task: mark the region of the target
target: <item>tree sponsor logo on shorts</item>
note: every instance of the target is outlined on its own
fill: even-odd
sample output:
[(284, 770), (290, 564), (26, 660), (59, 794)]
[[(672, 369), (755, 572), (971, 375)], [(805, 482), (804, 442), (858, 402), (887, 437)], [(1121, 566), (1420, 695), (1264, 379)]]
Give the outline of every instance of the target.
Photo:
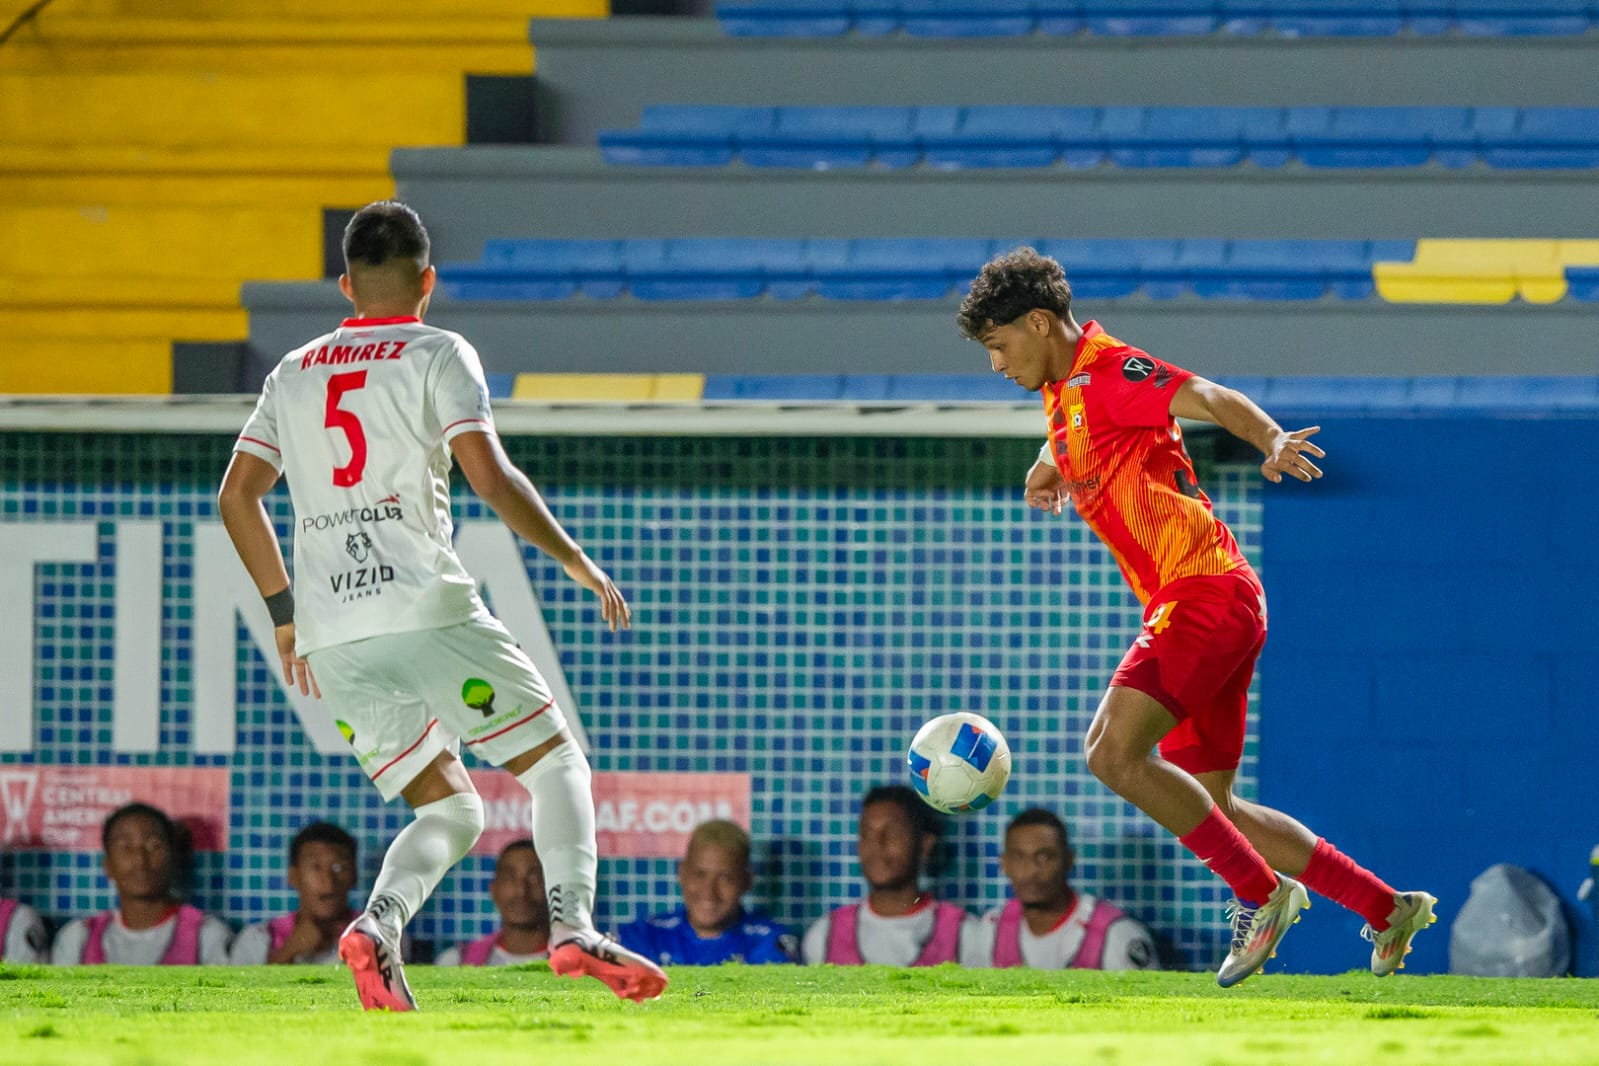
[(477, 678), (468, 678), (463, 684), (461, 696), (464, 704), (468, 707), (481, 712), (486, 719), (494, 716), (494, 706), (495, 690), (487, 681)]
[(355, 742), (353, 728), (345, 721), (336, 719), (335, 724), (345, 741), (353, 747)]

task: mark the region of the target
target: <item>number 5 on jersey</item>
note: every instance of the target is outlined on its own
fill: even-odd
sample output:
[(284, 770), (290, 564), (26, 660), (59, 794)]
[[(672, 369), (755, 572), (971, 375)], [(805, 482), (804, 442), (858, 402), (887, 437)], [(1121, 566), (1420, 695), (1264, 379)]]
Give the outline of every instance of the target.
[(341, 430), (348, 441), (351, 457), (346, 465), (334, 468), (332, 476), (333, 484), (338, 487), (352, 487), (362, 480), (367, 457), (367, 444), (363, 428), (359, 419), (353, 412), (340, 408), (340, 402), (345, 393), (365, 388), (367, 370), (333, 374), (328, 381), (324, 428)]

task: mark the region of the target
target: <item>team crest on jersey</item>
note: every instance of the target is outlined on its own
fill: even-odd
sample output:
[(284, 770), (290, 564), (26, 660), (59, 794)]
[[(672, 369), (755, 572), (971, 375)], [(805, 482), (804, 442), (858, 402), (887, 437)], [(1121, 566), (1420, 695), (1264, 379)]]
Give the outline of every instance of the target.
[(1070, 427), (1074, 430), (1083, 430), (1085, 423), (1085, 405), (1081, 403), (1070, 405), (1069, 410)]
[(364, 564), (369, 558), (372, 546), (371, 538), (365, 531), (358, 531), (347, 535), (345, 549), (357, 564)]

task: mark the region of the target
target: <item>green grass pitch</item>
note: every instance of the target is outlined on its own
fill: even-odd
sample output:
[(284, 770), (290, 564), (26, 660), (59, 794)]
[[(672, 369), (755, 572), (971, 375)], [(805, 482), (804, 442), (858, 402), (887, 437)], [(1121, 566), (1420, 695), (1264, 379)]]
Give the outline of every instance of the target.
[(617, 1001), (597, 982), (558, 979), (543, 966), (479, 970), (414, 967), (409, 971), (422, 1011), (409, 1015), (363, 1015), (346, 974), (336, 967), (172, 968), (93, 967), (73, 970), (0, 965), (0, 1063), (22, 1066), (332, 1064), (339, 1066), (481, 1066), (592, 1063), (632, 1066), (754, 1066), (760, 1064), (895, 1066), (995, 1066), (1170, 1063), (1185, 1066), (1341, 1064), (1599, 1064), (1599, 982), (1584, 980), (1492, 980), (1441, 976), (1407, 977), (1262, 975), (1225, 992), (1206, 974), (1003, 971), (760, 967), (674, 968), (666, 997), (644, 1006)]

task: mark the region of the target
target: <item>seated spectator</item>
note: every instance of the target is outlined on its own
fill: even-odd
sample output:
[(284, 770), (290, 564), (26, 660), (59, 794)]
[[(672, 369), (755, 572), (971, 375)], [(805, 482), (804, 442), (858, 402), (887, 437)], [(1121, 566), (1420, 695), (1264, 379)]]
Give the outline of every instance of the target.
[(14, 900), (0, 898), (0, 961), (16, 963), (42, 963), (48, 961), (50, 940), (48, 929), (42, 917), (32, 907)]
[(1156, 946), (1148, 928), (1110, 903), (1073, 889), (1067, 880), (1075, 862), (1066, 825), (1049, 810), (1033, 807), (1018, 814), (1007, 827), (1001, 867), (1011, 885), (1014, 899), (986, 915), (978, 937), (973, 937), (961, 959), (964, 965), (986, 967), (1078, 968), (1110, 970), (1159, 969)]
[(118, 906), (100, 914), (68, 923), (59, 933), (52, 948), (51, 961), (56, 964), (225, 965), (232, 929), (223, 921), (175, 899), (174, 888), (182, 850), (178, 828), (164, 812), (143, 803), (131, 803), (113, 812), (102, 825), (105, 872), (117, 890)]
[(349, 895), (357, 880), (357, 844), (353, 837), (339, 826), (326, 822), (314, 822), (302, 827), (290, 843), (287, 884), (299, 894), (296, 911), (242, 930), (229, 952), (229, 961), (236, 965), (338, 962), (338, 939), (359, 913), (350, 906)]
[(715, 820), (700, 824), (692, 834), (677, 873), (684, 904), (671, 911), (636, 920), (620, 929), (619, 939), (627, 947), (663, 964), (710, 965), (727, 962), (756, 963), (794, 963), (796, 941), (791, 931), (763, 915), (745, 911), (741, 900), (754, 883), (750, 868), (750, 841), (747, 833), (731, 821)]
[(436, 965), (513, 965), (548, 959), (549, 910), (542, 866), (532, 840), (514, 840), (503, 848), (496, 862), (495, 874), (488, 890), (501, 919), (501, 927), (483, 937), (446, 950), (436, 959)]
[(978, 933), (979, 921), (954, 904), (941, 902), (920, 887), (923, 871), (937, 843), (939, 816), (908, 786), (893, 785), (874, 788), (864, 797), (858, 827), (857, 852), (862, 874), (869, 888), (865, 903), (842, 906), (811, 925), (803, 940), (803, 958), (808, 965), (824, 962), (845, 965), (870, 963), (900, 966), (929, 966), (960, 959), (962, 944)]

